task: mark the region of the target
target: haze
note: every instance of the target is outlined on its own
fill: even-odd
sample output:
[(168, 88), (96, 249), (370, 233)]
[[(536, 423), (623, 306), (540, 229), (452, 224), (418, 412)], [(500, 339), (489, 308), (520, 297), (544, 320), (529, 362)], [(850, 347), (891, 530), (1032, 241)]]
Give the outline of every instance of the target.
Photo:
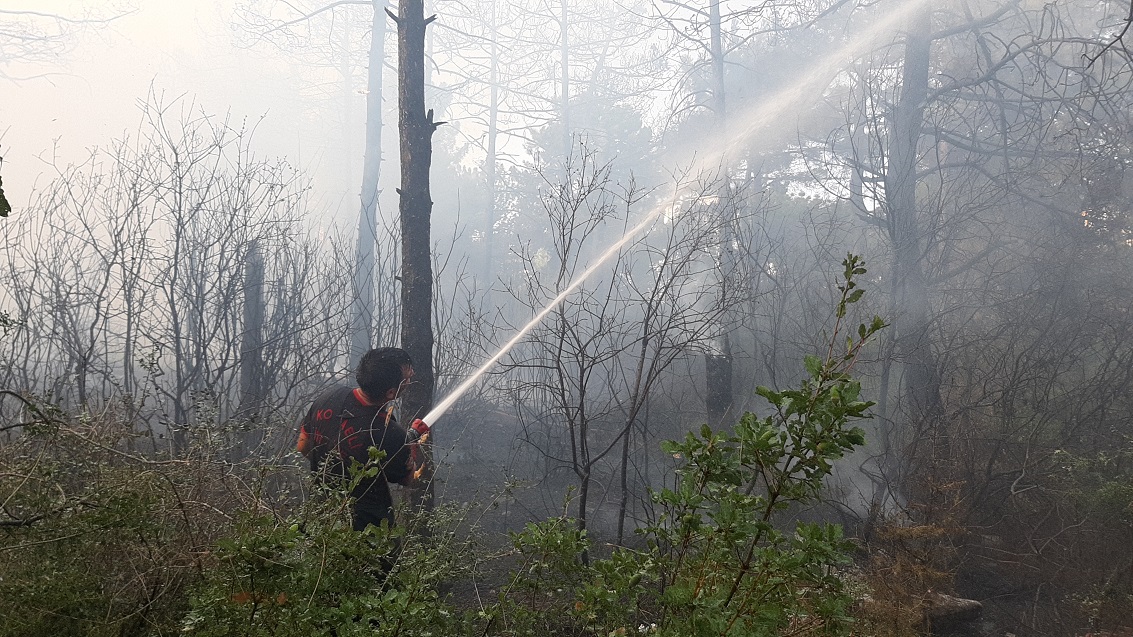
[[(400, 110), (398, 85), (421, 86), (400, 62), (397, 26), (380, 2), (313, 0), (0, 0), (0, 178), (12, 212), (0, 224), (0, 453), (0, 525), (22, 557), (0, 568), (0, 590), (34, 601), (4, 637), (52, 614), (20, 565), (94, 547), (63, 548), (61, 528), (106, 505), (101, 484), (144, 485), (151, 470), (194, 494), (174, 513), (163, 494), (143, 518), (187, 520), (171, 536), (192, 549), (167, 564), (190, 564), (151, 631), (202, 629), (242, 602), (288, 605), (272, 590), (256, 598), (208, 561), (242, 531), (240, 507), (266, 512), (262, 537), (291, 539), (318, 501), (294, 439), (314, 396), (352, 381), (357, 360), (372, 347), (401, 346), (414, 353), (416, 376), (395, 406), (403, 424), (428, 413), (436, 481), (432, 483), (437, 504), (466, 507), (448, 522), (490, 554), (523, 561), (561, 539), (565, 581), (543, 590), (532, 580), (530, 604), (487, 611), (474, 573), (428, 584), (469, 598), (449, 600), (481, 634), (643, 634), (712, 626), (712, 634), (764, 633), (906, 635), (1130, 635), (1133, 606), (1133, 81), (1129, 0), (792, 0), (784, 2), (645, 0), (435, 0), (425, 6), (424, 111)], [(145, 612), (90, 603), (103, 628), (123, 634)], [(607, 557), (644, 572), (632, 585), (602, 570)], [(81, 481), (35, 463), (72, 454)], [(682, 603), (685, 548), (703, 559)], [(544, 602), (560, 614), (492, 622)], [(546, 523), (545, 546), (505, 533)], [(311, 575), (310, 552), (286, 572)], [(177, 569), (148, 556), (153, 573)]]

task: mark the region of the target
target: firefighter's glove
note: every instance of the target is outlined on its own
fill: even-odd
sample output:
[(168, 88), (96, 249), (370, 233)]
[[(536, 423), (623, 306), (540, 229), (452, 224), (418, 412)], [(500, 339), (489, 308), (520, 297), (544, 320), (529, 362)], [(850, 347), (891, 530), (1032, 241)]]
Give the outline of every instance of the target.
[(412, 423), (410, 436), (413, 440), (413, 442), (420, 443), (424, 442), (427, 440), (430, 433), (430, 427), (426, 422), (420, 419), (415, 419)]
[(408, 467), (413, 481), (416, 482), (424, 472), (426, 460), (424, 454), (420, 448), (420, 443), (425, 442), (430, 434), (430, 428), (427, 423), (419, 418), (413, 421), (407, 434), (410, 457), (408, 461)]

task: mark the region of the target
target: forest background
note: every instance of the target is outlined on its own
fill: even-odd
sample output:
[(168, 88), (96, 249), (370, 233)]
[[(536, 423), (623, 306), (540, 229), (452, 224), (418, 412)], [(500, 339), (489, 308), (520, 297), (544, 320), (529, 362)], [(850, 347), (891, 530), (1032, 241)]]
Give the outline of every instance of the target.
[[(640, 219), (653, 219), (436, 422), (437, 497), (442, 504), (492, 502), (476, 527), (486, 533), (569, 516), (568, 554), (589, 555), (579, 541), (638, 548), (668, 509), (649, 494), (674, 483), (690, 453), (661, 450), (661, 441), (775, 409), (763, 387), (782, 392), (815, 374), (814, 353), (830, 361), (846, 253), (861, 255), (869, 267), (853, 307), (890, 323), (854, 358), (854, 373), (873, 405), (863, 445), (836, 466), (819, 501), (784, 511), (785, 520), (837, 520), (858, 542), (857, 577), (895, 607), (872, 611), (902, 631), (924, 630), (932, 593), (949, 592), (984, 602), (987, 632), (1042, 635), (1127, 630), (1133, 587), (1130, 384), (1133, 380), (1130, 268), (1130, 59), (1123, 42), (1130, 6), (1116, 2), (995, 2), (538, 3), (480, 1), (432, 3), (425, 64), (426, 103), (441, 124), (432, 138), (433, 393), (443, 397)], [(11, 556), (2, 581), (31, 601), (58, 587), (35, 612), (113, 631), (169, 629), (145, 610), (160, 606), (178, 618), (215, 583), (213, 553), (225, 537), (276, 537), (238, 514), (270, 512), (271, 529), (289, 529), (306, 483), (292, 448), (295, 425), (314, 393), (345, 378), (360, 350), (398, 343), (402, 327), (394, 34), (383, 4), (365, 2), (138, 3), (2, 3), (0, 173), (13, 212), (2, 222), (2, 478), (0, 528)], [(122, 527), (139, 541), (108, 550), (100, 538)], [(103, 501), (124, 484), (146, 485), (131, 502)], [(43, 581), (21, 569), (51, 563)], [(27, 634), (22, 614), (7, 630)]]

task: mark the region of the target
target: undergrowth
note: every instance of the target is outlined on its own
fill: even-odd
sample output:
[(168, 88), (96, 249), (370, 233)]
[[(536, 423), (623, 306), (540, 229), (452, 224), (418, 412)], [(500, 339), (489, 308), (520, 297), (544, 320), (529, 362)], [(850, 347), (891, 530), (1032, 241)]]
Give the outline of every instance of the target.
[[(672, 487), (650, 493), (658, 516), (640, 530), (639, 548), (595, 548), (573, 520), (564, 516), (530, 523), (509, 535), (506, 550), (489, 551), (469, 523), (470, 508), (442, 508), (427, 517), (429, 528), (350, 530), (349, 503), (343, 491), (323, 490), (307, 498), (265, 497), (264, 482), (297, 469), (233, 464), (221, 449), (200, 442), (185, 458), (165, 459), (126, 452), (129, 426), (112, 418), (75, 417), (29, 402), (21, 432), (5, 445), (0, 490), (4, 560), (0, 560), (1, 636), (6, 635), (369, 635), (401, 636), (652, 635), (851, 635), (855, 629), (855, 599), (845, 575), (851, 549), (839, 526), (782, 520), (787, 507), (816, 500), (835, 460), (863, 443), (863, 431), (853, 425), (870, 407), (850, 373), (864, 346), (885, 324), (877, 318), (850, 331), (844, 325), (848, 307), (863, 296), (854, 279), (866, 271), (856, 256), (847, 259), (830, 344), (824, 356), (805, 358), (805, 379), (791, 390), (758, 389), (769, 406), (767, 415), (744, 414), (730, 430), (715, 431), (706, 426), (662, 447), (680, 462)], [(493, 580), (473, 597), (453, 595), (454, 586)]]

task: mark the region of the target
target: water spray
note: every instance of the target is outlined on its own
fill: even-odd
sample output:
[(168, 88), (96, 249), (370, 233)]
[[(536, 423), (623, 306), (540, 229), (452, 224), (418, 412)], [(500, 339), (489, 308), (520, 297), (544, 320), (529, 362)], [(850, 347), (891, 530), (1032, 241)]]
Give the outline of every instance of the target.
[[(704, 154), (692, 167), (693, 174), (724, 165), (728, 156), (738, 148), (746, 147), (758, 141), (767, 128), (767, 122), (777, 120), (811, 95), (825, 87), (841, 69), (846, 60), (858, 57), (871, 45), (875, 37), (895, 29), (930, 0), (906, 0), (899, 9), (886, 14), (858, 37), (825, 56), (794, 83), (781, 89), (767, 100), (747, 110), (739, 119), (742, 123), (738, 130), (734, 127), (724, 135), (716, 134), (706, 145), (714, 150)], [(489, 369), (608, 260), (635, 237), (643, 232), (665, 212), (673, 209), (671, 205), (658, 203), (637, 225), (630, 229), (556, 296), (491, 357), (421, 419), (431, 426)], [(682, 193), (678, 190), (677, 201)]]
[(659, 206), (653, 210), (637, 225), (626, 232), (622, 237), (603, 253), (582, 273), (577, 277), (526, 324), (490, 358), (470, 376), (436, 405), (423, 419), (427, 423), (432, 423), (447, 411), (456, 400), (468, 389), (489, 369), (563, 301), (612, 256), (634, 237), (643, 231), (656, 220), (667, 207)]

